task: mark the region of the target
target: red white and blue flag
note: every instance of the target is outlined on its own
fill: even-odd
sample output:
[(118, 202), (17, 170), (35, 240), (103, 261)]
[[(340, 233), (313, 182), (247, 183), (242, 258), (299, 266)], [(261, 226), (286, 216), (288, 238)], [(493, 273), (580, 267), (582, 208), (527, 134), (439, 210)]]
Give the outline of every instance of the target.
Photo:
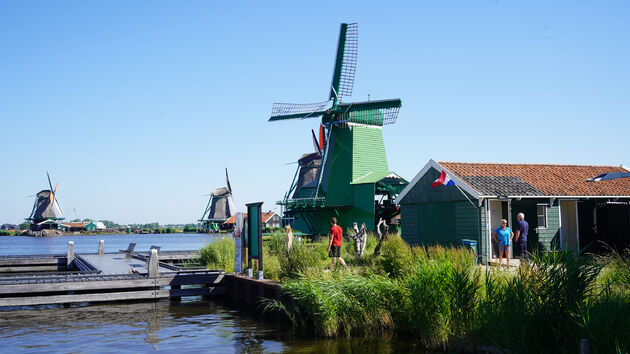
[(432, 184), (433, 189), (434, 188), (440, 185), (444, 185), (449, 186), (455, 185), (454, 180), (453, 182), (449, 176), (448, 176), (444, 170), (442, 170), (442, 171), (439, 178), (435, 180)]

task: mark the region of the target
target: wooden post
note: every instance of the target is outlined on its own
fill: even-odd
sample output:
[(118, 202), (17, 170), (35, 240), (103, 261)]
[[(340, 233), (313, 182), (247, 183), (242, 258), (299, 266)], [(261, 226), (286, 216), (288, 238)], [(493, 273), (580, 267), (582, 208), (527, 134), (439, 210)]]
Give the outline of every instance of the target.
[(580, 339), (580, 354), (589, 354), (590, 352), (590, 343), (588, 339)]
[(68, 266), (73, 262), (74, 258), (74, 243), (73, 241), (69, 241), (68, 243), (67, 258), (67, 264)]
[(104, 255), (104, 240), (100, 240), (99, 244), (98, 253), (100, 255)]
[(151, 249), (151, 251), (148, 262), (148, 274), (149, 278), (154, 278), (158, 277), (159, 273), (158, 268), (158, 253), (157, 249)]

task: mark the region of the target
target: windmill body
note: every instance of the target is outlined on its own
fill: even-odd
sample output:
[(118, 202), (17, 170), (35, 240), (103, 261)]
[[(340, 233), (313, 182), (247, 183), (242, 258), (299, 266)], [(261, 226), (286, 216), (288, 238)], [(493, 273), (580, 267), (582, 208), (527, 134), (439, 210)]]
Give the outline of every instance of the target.
[(383, 125), (394, 124), (402, 104), (400, 99), (346, 103), (341, 101), (343, 96), (351, 96), (358, 48), (358, 29), (356, 24), (342, 24), (340, 33), (333, 77), (328, 101), (311, 104), (274, 103), (270, 121), (313, 118), (321, 117), (320, 140), (315, 142), (317, 152), (303, 156), (298, 162), (298, 168), (293, 182), (284, 199), (277, 203), (283, 206), (286, 219), (293, 224), (294, 229), (309, 233), (328, 233), (330, 217), (335, 216), (342, 227), (350, 227), (352, 222), (365, 223), (368, 229), (373, 229), (380, 217), (391, 223), (399, 210), (392, 202), (408, 182), (389, 170), (382, 131)]
[(233, 215), (234, 215), (234, 205), (231, 187), (227, 173), (227, 168), (226, 170), (226, 180), (227, 186), (215, 189), (210, 195), (209, 199), (201, 219), (197, 220), (201, 223), (203, 232), (218, 232), (225, 221)]
[(38, 231), (52, 229), (61, 229), (61, 221), (65, 219), (56, 197), (57, 190), (59, 185), (57, 185), (53, 190), (49, 175), (48, 178), (50, 189), (40, 191), (36, 196), (35, 202), (29, 217), (25, 219), (30, 223), (30, 229), (33, 231)]

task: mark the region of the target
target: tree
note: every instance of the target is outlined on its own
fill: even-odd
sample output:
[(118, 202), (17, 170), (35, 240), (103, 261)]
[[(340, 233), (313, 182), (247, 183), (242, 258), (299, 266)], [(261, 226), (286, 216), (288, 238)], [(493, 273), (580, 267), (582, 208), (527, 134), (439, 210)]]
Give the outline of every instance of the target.
[(20, 230), (28, 230), (30, 228), (30, 224), (28, 222), (24, 222), (20, 224), (19, 227)]

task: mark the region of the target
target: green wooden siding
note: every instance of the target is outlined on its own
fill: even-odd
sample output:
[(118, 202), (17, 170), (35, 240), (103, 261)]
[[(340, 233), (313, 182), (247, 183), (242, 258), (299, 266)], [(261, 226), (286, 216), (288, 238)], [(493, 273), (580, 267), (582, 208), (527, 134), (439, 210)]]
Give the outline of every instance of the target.
[(370, 173), (378, 172), (389, 173), (382, 132), (382, 129), (378, 127), (351, 126), (352, 140), (352, 147), (353, 151), (352, 158), (352, 180), (356, 180)]
[(420, 226), (419, 216), (419, 212), (420, 204), (409, 204), (401, 208), (401, 235), (408, 243), (413, 244), (420, 244), (421, 242), (418, 231)]
[[(554, 243), (559, 242), (559, 233), (560, 225), (559, 206), (552, 206), (547, 208), (547, 228), (544, 229), (540, 228), (538, 230), (538, 241), (541, 247), (545, 250), (550, 250), (554, 244)], [(533, 219), (534, 224), (537, 222)], [(537, 215), (533, 215), (534, 219)]]
[(478, 251), (483, 252), (485, 245), (485, 240), (480, 235), (484, 235), (485, 225), (485, 209), (476, 207), (477, 200), (468, 195), (472, 203), (468, 200), (456, 186), (445, 186), (431, 187), (432, 182), (439, 177), (440, 172), (431, 168), (401, 201), (401, 211), (402, 237), (411, 244), (432, 244), (437, 243), (459, 245), (462, 239), (471, 239), (479, 241)]
[(333, 127), (331, 142), (334, 142), (334, 152), (331, 158), (329, 176), (327, 183), (327, 187), (326, 196), (328, 205), (351, 205), (353, 197), (353, 190), (349, 184), (352, 180), (352, 134), (348, 128), (340, 127)]

